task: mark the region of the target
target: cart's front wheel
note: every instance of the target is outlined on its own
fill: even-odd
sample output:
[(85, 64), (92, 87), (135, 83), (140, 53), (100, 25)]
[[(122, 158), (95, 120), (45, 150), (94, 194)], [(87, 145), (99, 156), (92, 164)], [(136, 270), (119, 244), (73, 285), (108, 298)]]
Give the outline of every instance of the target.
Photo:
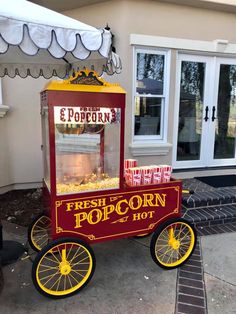
[(41, 250), (36, 257), (33, 263), (32, 272), (32, 280), (37, 290), (44, 295), (53, 298), (62, 298), (70, 296), (76, 293), (84, 287), (89, 281), (91, 279), (95, 269), (95, 257), (91, 247), (79, 239), (70, 238), (66, 238), (53, 241)]
[(186, 221), (180, 218), (181, 219), (172, 219), (165, 223), (156, 230), (152, 238), (150, 247), (151, 255), (155, 263), (163, 268), (167, 269), (171, 269), (175, 268), (179, 266), (188, 260), (192, 253), (194, 249), (196, 242), (196, 233), (193, 227)]
[(47, 216), (43, 214), (34, 219), (30, 225), (29, 224), (28, 231), (28, 241), (32, 249), (38, 252), (39, 251), (45, 246), (48, 244), (51, 239), (50, 235), (51, 231), (51, 219)]

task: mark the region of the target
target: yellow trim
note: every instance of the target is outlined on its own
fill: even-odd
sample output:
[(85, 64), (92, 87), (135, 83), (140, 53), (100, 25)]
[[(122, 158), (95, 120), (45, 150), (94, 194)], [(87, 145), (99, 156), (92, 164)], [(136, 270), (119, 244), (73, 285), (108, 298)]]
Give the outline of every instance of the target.
[[(126, 91), (118, 84), (106, 82), (105, 80), (98, 76), (98, 74), (94, 71), (85, 69), (81, 71), (77, 72), (75, 77), (71, 76), (69, 79), (61, 81), (57, 80), (54, 80), (45, 85), (44, 92), (45, 90), (66, 91), (84, 92), (101, 93), (111, 93), (126, 94)], [(93, 85), (77, 84), (73, 84), (72, 82), (82, 75), (82, 71), (86, 75), (92, 74), (94, 78), (97, 78), (95, 79), (103, 85)]]

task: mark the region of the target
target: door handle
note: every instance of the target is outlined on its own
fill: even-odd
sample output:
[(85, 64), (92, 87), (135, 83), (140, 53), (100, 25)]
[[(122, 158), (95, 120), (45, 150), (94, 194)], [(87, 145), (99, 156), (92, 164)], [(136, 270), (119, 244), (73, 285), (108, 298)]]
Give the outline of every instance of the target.
[(204, 120), (207, 122), (209, 118), (208, 116), (209, 108), (210, 107), (206, 106), (205, 111), (205, 115)]
[(215, 115), (216, 110), (215, 106), (213, 106), (212, 111), (212, 121), (213, 123), (216, 118)]

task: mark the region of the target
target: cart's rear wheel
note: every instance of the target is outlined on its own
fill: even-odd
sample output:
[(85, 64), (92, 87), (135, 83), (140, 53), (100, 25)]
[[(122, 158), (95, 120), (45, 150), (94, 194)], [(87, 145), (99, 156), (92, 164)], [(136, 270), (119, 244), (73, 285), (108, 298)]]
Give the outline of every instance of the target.
[(32, 280), (37, 290), (42, 294), (48, 297), (55, 298), (62, 298), (70, 296), (76, 293), (84, 287), (89, 281), (91, 279), (94, 272), (96, 263), (93, 251), (89, 245), (78, 239), (70, 238), (56, 240), (50, 243), (39, 252), (33, 263), (32, 272)]
[(196, 241), (196, 233), (194, 228), (185, 220), (180, 218), (181, 219), (173, 219), (160, 226), (155, 232), (152, 238), (150, 247), (151, 255), (156, 264), (166, 269), (171, 269), (175, 268), (179, 266), (188, 260), (192, 253), (195, 247)]
[(28, 230), (28, 241), (32, 249), (38, 252), (39, 251), (45, 246), (48, 244), (51, 239), (50, 235), (51, 231), (51, 219), (47, 216), (43, 214), (33, 220), (31, 224), (29, 225)]

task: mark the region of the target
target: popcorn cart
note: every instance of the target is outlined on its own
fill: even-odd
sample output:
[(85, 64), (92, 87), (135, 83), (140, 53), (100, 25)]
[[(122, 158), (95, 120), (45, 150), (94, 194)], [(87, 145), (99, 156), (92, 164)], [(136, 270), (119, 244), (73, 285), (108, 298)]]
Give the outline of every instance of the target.
[(51, 81), (41, 93), (41, 106), (43, 141), (45, 214), (33, 221), (28, 231), (29, 243), (38, 253), (33, 263), (32, 272), (33, 283), (38, 291), (44, 295), (54, 298), (66, 297), (76, 293), (88, 283), (95, 271), (95, 258), (91, 244), (115, 239), (153, 234), (150, 246), (151, 255), (155, 263), (164, 268), (171, 269), (179, 266), (189, 258), (195, 246), (196, 236), (194, 228), (187, 222), (180, 218), (180, 213), (182, 189), (181, 182), (170, 177), (170, 166), (157, 165), (138, 167), (136, 160), (124, 160), (125, 91), (118, 85), (108, 83), (97, 77), (96, 72), (84, 70), (65, 81)]

